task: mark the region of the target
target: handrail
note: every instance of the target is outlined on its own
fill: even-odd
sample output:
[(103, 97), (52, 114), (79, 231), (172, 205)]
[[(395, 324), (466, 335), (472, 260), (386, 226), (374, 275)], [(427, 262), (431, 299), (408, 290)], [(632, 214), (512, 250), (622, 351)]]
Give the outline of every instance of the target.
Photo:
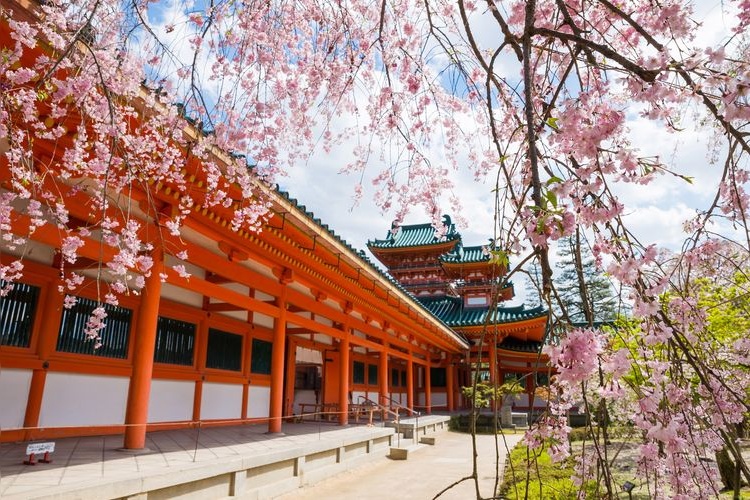
[(415, 409), (402, 404), (399, 401), (398, 403), (389, 396), (385, 394), (384, 398), (388, 400), (388, 401), (392, 403), (396, 403), (396, 408), (400, 409), (402, 408), (406, 410), (412, 414), (417, 416), (417, 419), (421, 414), (421, 412), (420, 412)]
[[(385, 413), (395, 416), (398, 419), (400, 415), (396, 410), (395, 412), (388, 407), (379, 403), (374, 401), (367, 397), (362, 395), (358, 395), (358, 401), (363, 401), (367, 404), (374, 406), (378, 408)], [(371, 415), (372, 418), (372, 412)], [(369, 423), (372, 424), (372, 422)]]
[[(400, 414), (399, 410), (402, 408), (406, 409), (410, 414), (415, 416), (416, 420), (412, 434), (412, 439), (416, 444), (418, 441), (419, 419), (421, 412), (407, 406), (397, 403), (395, 412), (384, 406), (371, 400), (365, 396), (360, 395), (359, 398), (363, 398), (380, 407), (385, 409), (388, 412), (396, 415), (396, 423), (398, 431), (398, 443), (400, 447), (400, 436), (401, 432), (400, 423)], [(396, 402), (388, 395), (382, 397), (392, 403)]]

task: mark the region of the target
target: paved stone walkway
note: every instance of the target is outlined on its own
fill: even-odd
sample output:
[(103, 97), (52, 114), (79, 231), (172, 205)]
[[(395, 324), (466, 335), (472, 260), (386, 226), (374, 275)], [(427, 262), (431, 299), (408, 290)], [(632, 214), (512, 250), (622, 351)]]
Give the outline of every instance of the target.
[[(435, 497), (441, 490), (460, 478), (470, 475), (472, 470), (472, 452), (471, 435), (449, 431), (436, 433), (436, 442), (435, 446), (423, 445), (410, 451), (408, 461), (398, 461), (386, 459), (364, 465), (279, 497), (277, 500), (356, 500), (394, 498), (401, 500), (427, 500)], [(505, 436), (505, 444), (502, 436), (498, 436), (500, 458), (498, 467), (494, 435), (477, 435), (479, 490), (483, 498), (492, 497), (495, 484), (496, 472), (502, 475), (507, 449), (511, 449), (524, 435), (520, 432)], [(439, 500), (465, 500), (477, 498), (474, 480), (464, 482), (441, 495)]]
[[(368, 434), (383, 434), (385, 428), (358, 426), (340, 427), (334, 424), (302, 423), (284, 423), (282, 435), (268, 435), (266, 425), (252, 425), (206, 428), (148, 432), (146, 445), (149, 451), (141, 454), (119, 451), (124, 440), (121, 435), (56, 439), (55, 452), (51, 455), (52, 463), (31, 466), (23, 465), (26, 443), (0, 443), (0, 498), (27, 500), (31, 498), (115, 498), (122, 496), (112, 487), (114, 483), (132, 479), (140, 480), (161, 475), (177, 476), (194, 470), (240, 460), (247, 456), (256, 457), (298, 447), (313, 446), (322, 441), (339, 441), (354, 437), (366, 439)], [(87, 491), (77, 495), (74, 491)]]

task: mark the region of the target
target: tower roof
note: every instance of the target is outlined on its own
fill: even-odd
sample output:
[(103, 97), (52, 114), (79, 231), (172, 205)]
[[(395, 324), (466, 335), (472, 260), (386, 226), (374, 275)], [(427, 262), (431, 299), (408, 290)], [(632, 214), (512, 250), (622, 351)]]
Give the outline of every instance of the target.
[(508, 307), (499, 306), (494, 309), (484, 307), (476, 308), (463, 308), (463, 300), (458, 297), (443, 296), (445, 297), (433, 297), (418, 298), (425, 307), (449, 326), (454, 327), (463, 327), (482, 326), (486, 322), (490, 325), (513, 323), (547, 316), (547, 312), (543, 307), (527, 308), (523, 305)]
[(461, 245), (457, 245), (454, 250), (441, 256), (440, 261), (447, 264), (458, 264), (479, 263), (490, 262), (490, 254), (488, 248), (485, 246), (475, 246), (465, 247)]
[(368, 247), (372, 249), (402, 249), (429, 246), (445, 246), (446, 243), (459, 242), (461, 238), (460, 234), (456, 231), (455, 226), (451, 221), (450, 217), (446, 215), (443, 218), (443, 224), (445, 228), (445, 234), (440, 236), (433, 225), (429, 223), (410, 225), (396, 225), (395, 223), (389, 231), (385, 239), (368, 240)]

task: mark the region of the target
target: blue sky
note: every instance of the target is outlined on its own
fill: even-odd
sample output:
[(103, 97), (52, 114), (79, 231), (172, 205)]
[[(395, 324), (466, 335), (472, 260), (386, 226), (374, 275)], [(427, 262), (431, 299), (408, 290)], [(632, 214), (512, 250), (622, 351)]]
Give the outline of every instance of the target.
[[(694, 127), (689, 109), (685, 110), (688, 123), (683, 124), (687, 129), (679, 134), (673, 134), (657, 124), (640, 119), (636, 109), (631, 109), (628, 125), (634, 145), (642, 147), (644, 155), (658, 156), (676, 170), (695, 179), (693, 185), (664, 175), (647, 187), (624, 184), (618, 185), (617, 190), (628, 208), (626, 218), (637, 235), (646, 243), (653, 243), (677, 249), (684, 238), (681, 228), (684, 220), (695, 214), (695, 208), (708, 205), (721, 164), (712, 164), (710, 160), (714, 154), (709, 147), (712, 137), (710, 130)], [(351, 162), (352, 142), (333, 149), (328, 155), (321, 150), (313, 152), (307, 161), (290, 169), (287, 177), (278, 179), (279, 184), (356, 248), (365, 249), (367, 240), (384, 237), (394, 219), (395, 213), (381, 213), (373, 201), (374, 189), (368, 180), (379, 172), (379, 164), (369, 166), (363, 177), (364, 196), (358, 204), (354, 203), (355, 187), (361, 176), (340, 174), (340, 170)], [(493, 233), (493, 178), (476, 180), (467, 167), (455, 173), (452, 178), (455, 184), (453, 194), (460, 198), (463, 208), (460, 214), (451, 213), (467, 245), (484, 244)], [(696, 19), (704, 20), (696, 45), (707, 45), (727, 38), (730, 28), (727, 23), (733, 21), (722, 12), (722, 1), (702, 0), (696, 4)], [(491, 48), (498, 40), (497, 28), (485, 18), (477, 17), (475, 21), (480, 45)], [(184, 23), (185, 19), (174, 6), (186, 4), (176, 1), (168, 11), (160, 10), (159, 24), (168, 23), (169, 16)], [(518, 75), (518, 64), (509, 59), (502, 62), (500, 71), (511, 80)], [(430, 216), (417, 207), (403, 222), (412, 223), (430, 221)], [(173, 34), (174, 47), (184, 57), (186, 46), (178, 41), (178, 33)], [(450, 213), (447, 193), (444, 197), (444, 212)], [(442, 160), (436, 152), (435, 163), (439, 164)], [(461, 218), (470, 223), (460, 226)], [(342, 117), (340, 124), (352, 118)]]

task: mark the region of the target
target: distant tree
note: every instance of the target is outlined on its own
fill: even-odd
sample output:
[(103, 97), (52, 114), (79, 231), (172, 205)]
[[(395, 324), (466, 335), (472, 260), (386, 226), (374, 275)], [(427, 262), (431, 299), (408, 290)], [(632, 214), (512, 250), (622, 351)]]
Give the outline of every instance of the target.
[[(618, 314), (623, 313), (623, 305), (618, 296), (611, 280), (599, 269), (591, 252), (582, 237), (577, 232), (558, 241), (557, 254), (562, 259), (554, 265), (557, 270), (552, 279), (551, 305), (554, 316), (563, 323), (585, 324), (614, 321)], [(524, 271), (526, 277), (524, 303), (533, 307), (541, 304), (542, 276), (541, 268), (536, 261), (532, 261)]]
[(558, 246), (558, 253), (562, 259), (555, 266), (559, 272), (553, 278), (557, 295), (557, 308), (562, 318), (567, 318), (571, 323), (592, 325), (598, 322), (613, 321), (620, 311), (620, 302), (615, 292), (612, 282), (597, 266), (589, 248), (580, 242), (580, 235), (577, 230), (573, 235), (560, 240)]

